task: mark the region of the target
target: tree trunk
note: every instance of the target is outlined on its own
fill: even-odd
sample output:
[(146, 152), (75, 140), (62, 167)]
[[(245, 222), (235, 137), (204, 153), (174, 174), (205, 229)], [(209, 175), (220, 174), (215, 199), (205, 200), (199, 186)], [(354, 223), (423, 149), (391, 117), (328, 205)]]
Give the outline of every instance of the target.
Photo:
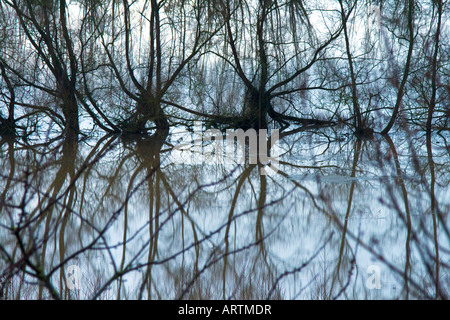
[(65, 130), (66, 138), (70, 140), (73, 139), (77, 139), (78, 134), (80, 127), (79, 129), (78, 105), (73, 88), (65, 87), (62, 91), (61, 96), (62, 94), (62, 104), (61, 106), (65, 121)]
[(410, 67), (412, 58), (414, 41), (414, 27), (413, 23), (414, 15), (414, 8), (415, 4), (413, 0), (410, 0), (409, 3), (408, 19), (409, 39), (409, 45), (408, 54), (402, 81), (398, 90), (397, 98), (396, 103), (394, 107), (393, 113), (387, 126), (382, 130), (381, 134), (386, 135), (390, 131), (393, 126), (395, 121), (398, 116), (400, 106), (402, 101), (407, 80), (410, 71)]
[(14, 135), (15, 131), (15, 122), (14, 118), (15, 106), (15, 92), (11, 82), (6, 72), (6, 69), (1, 60), (0, 62), (0, 67), (1, 75), (5, 82), (8, 88), (10, 94), (8, 108), (8, 116), (6, 119), (0, 116), (0, 135)]
[(271, 105), (270, 102), (270, 98), (266, 93), (262, 93), (255, 89), (249, 91), (246, 103), (247, 103), (249, 112), (248, 114), (244, 115), (244, 119), (248, 121), (248, 127), (258, 130), (259, 129), (267, 129), (268, 123), (268, 113)]
[[(341, 0), (338, 2), (340, 3), (342, 20), (344, 32), (345, 41), (347, 57), (349, 65), (351, 79), (352, 99), (353, 108), (354, 112), (354, 116), (356, 117), (355, 124), (356, 133), (360, 135), (360, 132), (364, 130), (363, 126), (362, 119), (357, 93), (356, 80), (353, 63), (353, 59), (351, 53), (350, 45), (350, 41), (348, 33), (347, 23), (348, 15), (347, 17), (344, 10), (343, 1)], [(354, 10), (352, 8), (350, 11)], [(356, 3), (353, 5), (356, 6)]]
[(427, 135), (431, 135), (432, 124), (432, 120), (436, 104), (437, 82), (437, 70), (438, 66), (437, 66), (439, 50), (440, 33), (441, 29), (442, 9), (442, 0), (436, 0), (435, 2), (438, 8), (438, 22), (435, 37), (435, 45), (433, 58), (432, 63), (432, 93), (429, 105), (427, 122), (426, 125), (426, 131)]

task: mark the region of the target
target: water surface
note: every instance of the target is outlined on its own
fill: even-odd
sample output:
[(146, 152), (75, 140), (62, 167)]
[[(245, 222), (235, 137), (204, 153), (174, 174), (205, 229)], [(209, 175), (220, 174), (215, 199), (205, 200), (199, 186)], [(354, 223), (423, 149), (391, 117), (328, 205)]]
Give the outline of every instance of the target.
[(375, 136), (373, 140), (361, 141), (330, 129), (305, 131), (286, 136), (279, 143), (280, 156), (276, 174), (260, 175), (260, 165), (204, 162), (197, 162), (195, 153), (185, 153), (182, 161), (172, 148), (179, 140), (179, 131), (171, 133), (164, 142), (156, 138), (108, 136), (88, 139), (75, 144), (62, 141), (3, 141), (1, 149), (1, 176), (0, 249), (1, 294), (7, 299), (61, 298), (66, 299), (421, 299), (448, 298), (450, 279), (449, 267), (450, 255), (449, 227), (450, 195), (449, 187), (450, 175), (448, 136), (435, 134), (429, 142), (422, 133), (397, 134), (390, 137)]

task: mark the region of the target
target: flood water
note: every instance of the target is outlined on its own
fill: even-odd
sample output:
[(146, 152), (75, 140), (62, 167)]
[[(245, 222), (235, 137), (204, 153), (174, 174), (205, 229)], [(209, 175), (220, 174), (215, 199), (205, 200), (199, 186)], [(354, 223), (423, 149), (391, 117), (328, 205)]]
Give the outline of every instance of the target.
[(448, 214), (450, 210), (450, 152), (447, 133), (435, 134), (428, 141), (422, 132), (398, 132), (387, 138), (376, 134), (373, 140), (358, 140), (340, 127), (298, 132), (282, 137), (278, 144), (279, 159), (276, 172), (261, 176), (261, 165), (197, 161), (195, 151), (177, 155), (173, 150), (183, 130), (171, 134), (162, 142), (156, 138), (108, 136), (88, 138), (76, 143), (47, 139), (2, 141), (0, 161), (0, 258), (0, 293), (4, 299), (292, 299), (447, 299), (450, 293), (450, 242)]

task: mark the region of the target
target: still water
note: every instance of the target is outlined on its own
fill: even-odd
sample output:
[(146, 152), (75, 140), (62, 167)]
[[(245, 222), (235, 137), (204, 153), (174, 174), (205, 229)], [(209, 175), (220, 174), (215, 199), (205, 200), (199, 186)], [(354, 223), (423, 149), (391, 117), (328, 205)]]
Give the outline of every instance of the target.
[(447, 134), (437, 134), (427, 140), (423, 132), (398, 132), (389, 137), (376, 136), (371, 140), (358, 140), (341, 129), (330, 128), (317, 130), (304, 130), (281, 136), (277, 146), (277, 171), (267, 175), (260, 175), (261, 165), (214, 161), (198, 161), (196, 151), (174, 152), (181, 135), (191, 134), (181, 129), (162, 136), (140, 137), (105, 136), (85, 139), (75, 144), (55, 139), (2, 141), (0, 160), (0, 293), (3, 299), (384, 299), (425, 299), (448, 298), (450, 293), (450, 242), (448, 214), (450, 210), (450, 152)]

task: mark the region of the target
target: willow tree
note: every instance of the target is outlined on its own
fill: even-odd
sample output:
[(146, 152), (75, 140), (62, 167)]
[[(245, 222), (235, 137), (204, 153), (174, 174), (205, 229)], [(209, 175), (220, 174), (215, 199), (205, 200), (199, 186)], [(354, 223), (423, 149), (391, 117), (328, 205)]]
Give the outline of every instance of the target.
[(357, 73), (355, 69), (355, 65), (353, 55), (351, 48), (351, 41), (350, 37), (348, 16), (352, 13), (358, 4), (358, 1), (352, 1), (351, 4), (345, 4), (343, 0), (339, 0), (339, 6), (340, 6), (342, 22), (344, 31), (345, 49), (348, 65), (350, 75), (351, 91), (351, 101), (353, 112), (355, 135), (359, 138), (371, 138), (374, 132), (373, 128), (370, 128), (368, 123), (363, 118), (360, 103), (359, 95), (357, 85)]
[[(54, 1), (50, 0), (2, 0), (3, 6), (15, 12), (15, 23), (21, 30), (15, 34), (17, 38), (8, 42), (12, 47), (5, 49), (2, 53), (2, 64), (3, 76), (6, 81), (6, 70), (17, 78), (21, 85), (29, 88), (33, 95), (20, 101), (21, 105), (39, 112), (45, 112), (52, 115), (53, 119), (62, 126), (67, 137), (76, 138), (79, 132), (79, 112), (76, 94), (76, 87), (78, 70), (77, 61), (74, 51), (72, 36), (69, 30), (68, 21), (67, 4), (65, 0)], [(36, 102), (39, 101), (47, 101), (42, 104)], [(62, 117), (57, 113), (62, 111)], [(23, 46), (23, 50), (18, 49)]]
[(107, 63), (97, 62), (98, 68), (91, 66), (89, 73), (98, 80), (99, 69), (106, 66), (112, 77), (110, 83), (108, 78), (97, 81), (87, 81), (86, 91), (89, 95), (91, 102), (105, 98), (101, 95), (93, 98), (93, 91), (101, 92), (109, 85), (114, 95), (117, 90), (123, 94), (118, 115), (113, 121), (115, 126), (124, 133), (145, 133), (154, 128), (167, 131), (170, 124), (170, 118), (164, 110), (168, 107), (182, 108), (183, 101), (177, 101), (177, 90), (181, 90), (177, 84), (186, 68), (206, 47), (211, 39), (221, 27), (207, 22), (208, 7), (201, 1), (186, 2), (153, 0), (140, 2), (131, 2), (124, 0), (120, 2), (112, 1), (103, 8), (104, 12), (96, 26), (96, 40), (100, 45), (99, 53), (106, 57)]
[(408, 50), (403, 73), (402, 79), (399, 85), (397, 85), (398, 88), (396, 101), (392, 113), (392, 115), (388, 123), (381, 133), (386, 135), (391, 130), (395, 122), (399, 115), (400, 105), (401, 107), (403, 96), (404, 96), (408, 78), (410, 74), (411, 62), (412, 64), (413, 51), (415, 40), (414, 18), (415, 8), (416, 5), (414, 0), (409, 0), (407, 4), (405, 4), (404, 9), (405, 14), (401, 15), (407, 20), (406, 26), (407, 25), (408, 32)]
[[(326, 27), (312, 23), (310, 17), (313, 11), (321, 8), (308, 8), (304, 1), (287, 1), (251, 0), (214, 1), (225, 27), (220, 34), (220, 41), (216, 42), (205, 62), (207, 70), (216, 65), (225, 65), (221, 74), (213, 73), (211, 79), (225, 77), (224, 83), (238, 82), (232, 94), (242, 96), (241, 105), (231, 109), (232, 117), (217, 119), (239, 128), (266, 128), (271, 118), (284, 128), (291, 122), (306, 124), (321, 122), (314, 119), (304, 119), (293, 109), (281, 107), (281, 101), (317, 86), (308, 81), (308, 75), (314, 73), (315, 64), (326, 57), (326, 49), (343, 31), (340, 23)], [(213, 101), (214, 105), (221, 102)], [(230, 76), (230, 71), (235, 74)]]
[(428, 108), (428, 112), (426, 126), (426, 132), (428, 136), (431, 134), (433, 117), (436, 106), (436, 102), (438, 81), (437, 77), (438, 69), (438, 61), (440, 49), (441, 33), (442, 22), (443, 16), (443, 8), (444, 4), (442, 0), (436, 0), (432, 2), (436, 12), (436, 27), (434, 37), (433, 50), (433, 54), (431, 62), (431, 71), (430, 69), (431, 77), (431, 95), (429, 104)]

